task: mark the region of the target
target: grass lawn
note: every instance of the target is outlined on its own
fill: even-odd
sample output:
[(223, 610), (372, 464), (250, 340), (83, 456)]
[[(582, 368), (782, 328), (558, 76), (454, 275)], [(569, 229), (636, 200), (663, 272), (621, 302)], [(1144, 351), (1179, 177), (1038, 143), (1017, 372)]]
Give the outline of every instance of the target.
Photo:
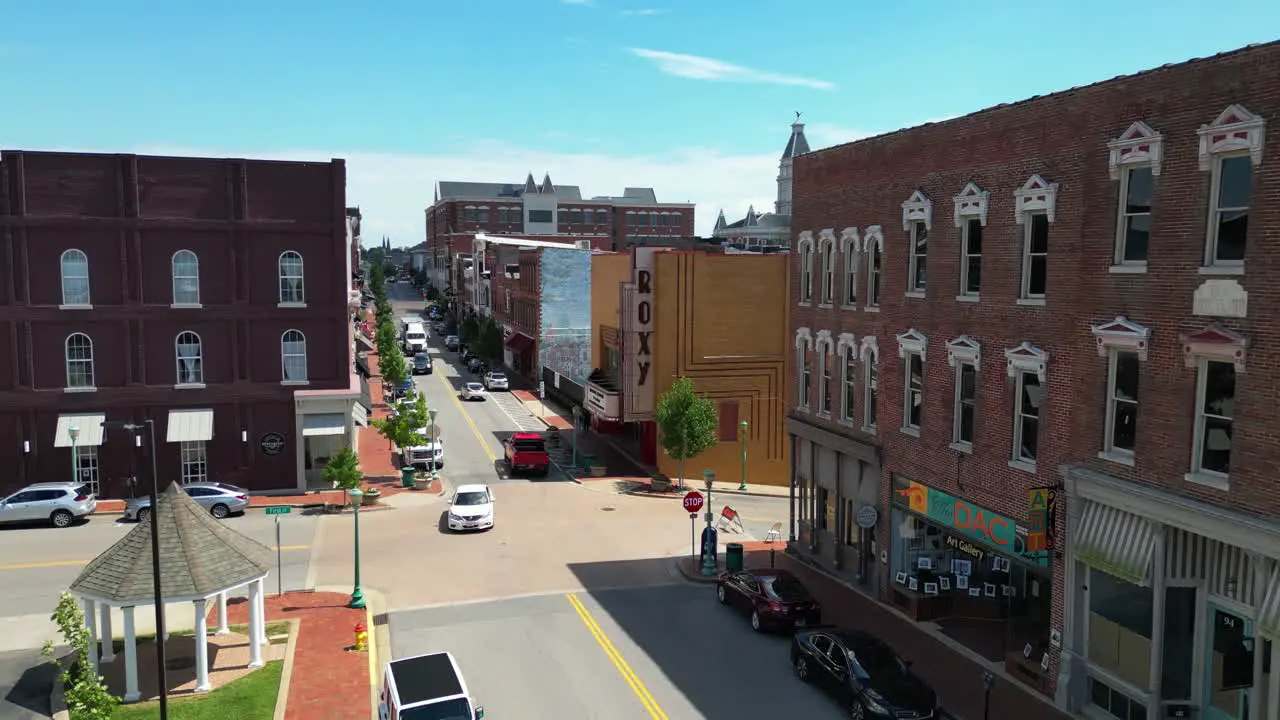
[[(169, 700), (168, 715), (171, 720), (269, 720), (273, 718), (283, 667), (283, 661), (272, 661), (250, 674), (202, 696)], [(112, 720), (148, 720), (159, 717), (158, 702), (147, 702), (118, 707), (112, 716)]]

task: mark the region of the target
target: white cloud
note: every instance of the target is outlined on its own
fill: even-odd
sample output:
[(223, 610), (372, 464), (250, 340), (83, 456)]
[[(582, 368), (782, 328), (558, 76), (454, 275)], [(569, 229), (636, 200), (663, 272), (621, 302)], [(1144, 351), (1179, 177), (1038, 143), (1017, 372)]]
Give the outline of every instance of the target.
[(341, 157), (347, 161), (347, 204), (362, 207), (365, 242), (375, 242), (384, 234), (391, 237), (395, 245), (413, 245), (425, 239), (424, 210), (431, 204), (437, 180), (522, 183), (530, 171), (539, 182), (548, 171), (556, 184), (579, 185), (585, 196), (621, 194), (624, 187), (653, 187), (659, 201), (696, 203), (696, 233), (709, 236), (720, 208), (730, 215), (743, 213), (750, 203), (759, 208), (773, 208), (778, 157), (774, 150), (761, 154), (727, 155), (710, 149), (691, 147), (648, 156), (613, 156), (601, 154), (559, 154), (490, 141), (472, 144), (472, 153), (430, 155), (304, 150), (254, 151), (232, 148), (200, 148), (152, 145), (124, 151), (145, 154), (221, 157), (250, 157), (318, 161)]
[(626, 16), (652, 16), (662, 14), (664, 11), (660, 9), (652, 8), (643, 8), (639, 9), (630, 9), (621, 11), (621, 15)]
[(835, 89), (834, 83), (818, 79), (768, 72), (707, 57), (641, 48), (630, 48), (631, 53), (655, 64), (662, 73), (689, 79), (797, 86), (821, 90)]

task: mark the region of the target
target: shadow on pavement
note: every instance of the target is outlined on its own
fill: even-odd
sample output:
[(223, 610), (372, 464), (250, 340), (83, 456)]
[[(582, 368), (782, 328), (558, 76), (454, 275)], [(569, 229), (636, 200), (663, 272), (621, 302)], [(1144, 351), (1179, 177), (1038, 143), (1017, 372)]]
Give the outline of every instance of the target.
[(28, 717), (24, 715), (16, 715), (4, 707), (4, 702), (34, 714), (30, 717), (46, 717), (50, 715), (49, 697), (58, 671), (54, 662), (47, 661), (26, 669), (0, 704), (0, 717)]

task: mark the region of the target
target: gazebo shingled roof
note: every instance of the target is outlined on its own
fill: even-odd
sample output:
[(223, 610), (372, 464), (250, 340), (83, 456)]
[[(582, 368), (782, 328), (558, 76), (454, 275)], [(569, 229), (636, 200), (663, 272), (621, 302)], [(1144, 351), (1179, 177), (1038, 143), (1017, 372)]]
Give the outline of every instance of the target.
[(74, 593), (119, 606), (151, 603), (154, 597), (152, 573), (151, 535), (153, 526), (159, 528), (162, 591), (165, 598), (186, 599), (209, 596), (254, 581), (269, 571), (274, 561), (271, 549), (229, 528), (214, 518), (183, 491), (177, 483), (173, 483), (159, 496), (152, 512), (126, 535), (88, 564), (69, 589)]

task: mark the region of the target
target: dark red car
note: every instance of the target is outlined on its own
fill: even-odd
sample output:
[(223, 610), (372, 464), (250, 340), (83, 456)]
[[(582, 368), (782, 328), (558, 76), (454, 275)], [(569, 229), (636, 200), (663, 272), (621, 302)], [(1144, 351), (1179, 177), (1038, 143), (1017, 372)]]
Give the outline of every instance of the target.
[(717, 597), (720, 602), (749, 615), (753, 630), (760, 631), (775, 629), (791, 629), (808, 625), (815, 625), (821, 623), (821, 609), (817, 602), (794, 576), (782, 570), (767, 570), (757, 569), (720, 574), (717, 583)]

